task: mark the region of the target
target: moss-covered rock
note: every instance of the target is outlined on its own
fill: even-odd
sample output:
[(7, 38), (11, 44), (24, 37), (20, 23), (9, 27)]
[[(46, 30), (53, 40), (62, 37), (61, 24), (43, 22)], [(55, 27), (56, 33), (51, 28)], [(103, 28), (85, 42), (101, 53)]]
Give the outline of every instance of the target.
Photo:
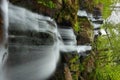
[(78, 0), (62, 0), (62, 7), (60, 11), (60, 13), (59, 11), (56, 17), (55, 17), (58, 24), (62, 25), (66, 25), (74, 27), (76, 22), (77, 22), (77, 18), (78, 4)]
[(90, 43), (93, 41), (93, 28), (90, 23), (88, 19), (85, 17), (84, 18), (80, 18), (78, 19), (79, 23), (79, 25), (80, 29), (78, 34), (77, 37), (77, 44), (80, 45)]
[(79, 78), (79, 76), (80, 72), (79, 74), (80, 66), (79, 55), (76, 53), (72, 53), (74, 54), (66, 53), (68, 54), (64, 54), (64, 62), (67, 64), (71, 74), (72, 78), (72, 80), (78, 80)]

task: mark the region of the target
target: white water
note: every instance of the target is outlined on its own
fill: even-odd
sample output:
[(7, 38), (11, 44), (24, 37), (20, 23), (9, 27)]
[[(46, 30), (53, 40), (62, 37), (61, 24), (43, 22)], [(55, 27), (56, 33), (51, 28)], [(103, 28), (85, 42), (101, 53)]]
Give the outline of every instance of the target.
[(8, 34), (7, 35), (8, 23), (8, 4), (7, 0), (1, 0), (0, 4), (0, 8), (2, 12), (1, 11), (3, 18), (3, 23), (4, 21), (2, 28), (4, 32), (3, 34), (4, 42), (3, 40), (1, 45), (0, 43), (0, 64), (2, 64), (2, 57), (1, 56), (6, 52), (2, 51), (3, 47), (3, 45), (7, 42), (7, 38)]
[[(115, 9), (111, 9), (113, 10), (111, 14), (107, 19), (106, 21), (111, 23), (116, 24), (120, 23), (120, 8), (113, 8)], [(114, 4), (113, 6), (120, 6), (120, 3), (116, 3), (118, 4)]]
[(77, 49), (79, 53), (88, 51), (92, 49), (93, 48), (89, 45), (79, 45), (77, 48)]
[[(102, 16), (98, 16), (101, 17), (99, 19), (95, 19), (93, 16), (93, 15), (94, 14), (88, 13), (84, 10), (78, 10), (77, 16), (78, 15), (80, 17), (85, 17), (89, 20), (91, 24), (94, 28), (95, 29), (100, 28), (102, 24), (101, 24), (94, 21), (98, 21), (98, 22), (103, 20)], [(105, 34), (103, 29), (101, 30), (102, 29), (98, 30), (94, 30), (94, 35), (99, 35), (99, 33), (100, 31), (103, 36)], [(78, 48), (77, 47), (77, 49), (78, 49)], [(86, 48), (86, 50), (87, 50), (87, 49)], [(79, 53), (79, 50), (78, 51)]]
[[(56, 68), (58, 60), (59, 60), (59, 41), (58, 37), (60, 37), (58, 31), (57, 32), (57, 27), (53, 19), (33, 13), (23, 8), (18, 7), (11, 4), (9, 4), (9, 52), (8, 56), (6, 60), (5, 68), (6, 72), (6, 76), (7, 80), (45, 80), (53, 74)], [(16, 33), (19, 32), (21, 33)]]
[(86, 11), (84, 10), (78, 10), (78, 11), (77, 15), (81, 17), (87, 17), (88, 16)]
[[(57, 26), (54, 20), (49, 17), (47, 17), (34, 13), (23, 8), (18, 7), (11, 4), (9, 4), (9, 11), (7, 15), (9, 16), (9, 20), (8, 20), (7, 16), (6, 16), (4, 21), (6, 25), (7, 26), (8, 25), (7, 22), (9, 21), (9, 36), (8, 34), (9, 37), (8, 42), (9, 40), (8, 49), (8, 54), (4, 56), (4, 60), (3, 57), (3, 53), (2, 55), (0, 55), (1, 58), (1, 63), (3, 58), (4, 67), (4, 69), (1, 68), (3, 67), (0, 67), (0, 71), (1, 75), (0, 76), (0, 80), (45, 80), (51, 76), (54, 72), (56, 68), (57, 64), (59, 60), (60, 55), (60, 51), (67, 52), (73, 51), (77, 51), (78, 53), (83, 52), (84, 52), (91, 49), (91, 46), (77, 46), (76, 43), (76, 38), (74, 33), (72, 29), (70, 27), (69, 29), (57, 28)], [(7, 3), (6, 1), (5, 4), (1, 5), (2, 7), (5, 11), (7, 13)], [(6, 51), (5, 50), (4, 48), (0, 48), (0, 54), (2, 53)], [(1, 78), (5, 75), (5, 79)], [(7, 27), (6, 28), (5, 30), (7, 30)], [(2, 6), (5, 6), (6, 5), (6, 7), (5, 7)], [(2, 71), (4, 70), (5, 72)]]
[(8, 35), (7, 31), (8, 27), (8, 4), (7, 0), (1, 0), (0, 2), (0, 6), (1, 12), (0, 13), (1, 13), (3, 17), (2, 16), (3, 20), (3, 25), (1, 26), (3, 30), (4, 31), (2, 36), (3, 36), (4, 41), (2, 41), (2, 43), (0, 45), (0, 80), (6, 80), (4, 77), (4, 73), (3, 64), (2, 60), (4, 55), (7, 51), (7, 49), (5, 49), (5, 44), (7, 44), (7, 39)]
[[(59, 61), (60, 51), (63, 51), (68, 52), (77, 50), (76, 47), (76, 38), (74, 34), (72, 29), (60, 29), (58, 30), (57, 26), (54, 20), (49, 17), (47, 17), (33, 13), (23, 8), (18, 7), (11, 4), (9, 4), (9, 14), (8, 12), (9, 20), (9, 35), (8, 54), (4, 56), (4, 69), (0, 68), (1, 75), (0, 80), (45, 80), (51, 76), (54, 72), (56, 68), (58, 61)], [(66, 41), (62, 40), (62, 38), (65, 38), (68, 40)], [(2, 49), (0, 53), (4, 52), (4, 50)], [(1, 78), (5, 75), (5, 79)], [(1, 55), (1, 60), (3, 57), (3, 55)], [(6, 72), (1, 72), (3, 70)]]

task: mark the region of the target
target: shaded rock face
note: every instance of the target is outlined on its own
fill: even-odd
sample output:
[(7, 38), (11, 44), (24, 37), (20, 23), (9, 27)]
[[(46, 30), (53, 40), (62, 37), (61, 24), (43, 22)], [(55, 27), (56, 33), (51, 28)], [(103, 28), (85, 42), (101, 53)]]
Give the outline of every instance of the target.
[(77, 21), (77, 17), (78, 5), (78, 0), (65, 0), (67, 1), (63, 0), (62, 3), (62, 8), (61, 8), (59, 13), (58, 13), (56, 18), (55, 18), (57, 22), (59, 25), (68, 26), (74, 27), (74, 25)]
[[(8, 0), (13, 4), (14, 4), (18, 6), (24, 7), (32, 10), (36, 10), (36, 4), (37, 4), (36, 0)], [(35, 4), (34, 6), (32, 5)]]

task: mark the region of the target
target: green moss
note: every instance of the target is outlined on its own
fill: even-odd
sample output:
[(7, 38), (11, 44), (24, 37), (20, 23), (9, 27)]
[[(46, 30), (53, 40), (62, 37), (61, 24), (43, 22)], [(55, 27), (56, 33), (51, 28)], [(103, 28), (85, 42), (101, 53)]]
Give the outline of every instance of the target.
[(69, 63), (70, 72), (71, 70), (73, 80), (78, 80), (79, 74), (79, 69), (80, 71), (79, 67), (80, 68), (79, 58), (78, 54), (73, 55), (75, 56), (71, 56), (73, 57), (69, 60), (68, 65)]
[(83, 25), (84, 28), (88, 28), (92, 29), (92, 27), (87, 17), (81, 17), (83, 18), (78, 18), (79, 26), (82, 27)]
[(82, 44), (91, 43), (93, 40), (93, 27), (90, 23), (88, 19), (85, 17), (81, 17), (83, 18), (78, 18), (79, 26), (80, 27), (79, 32), (77, 36), (80, 37), (78, 40), (79, 43), (77, 44)]
[[(117, 35), (116, 33), (118, 31), (120, 30), (119, 28), (119, 24), (118, 26), (113, 24), (107, 23), (102, 26), (104, 27), (102, 28), (107, 29), (109, 35), (105, 35), (99, 36), (96, 43), (97, 47), (97, 54), (95, 63), (96, 65), (96, 70), (95, 68), (96, 73), (95, 75), (97, 79), (98, 80), (119, 80), (120, 78), (119, 79), (120, 73), (120, 59), (119, 55), (120, 57), (119, 44), (120, 40), (118, 35), (120, 34), (118, 33)], [(116, 30), (116, 32), (115, 32), (115, 31), (112, 30)]]
[(56, 4), (54, 4), (52, 0), (47, 1), (49, 0), (45, 1), (47, 0), (37, 0), (38, 2), (38, 3), (50, 8), (56, 8)]
[(70, 70), (73, 71), (79, 71), (79, 65), (78, 60), (79, 62), (79, 56), (77, 54), (75, 57), (71, 58), (69, 62), (70, 64)]
[[(74, 0), (73, 4), (72, 1), (73, 0), (63, 0), (62, 8), (61, 9), (59, 13), (58, 11), (58, 13), (55, 19), (56, 19), (57, 23), (65, 23), (66, 21), (69, 25), (70, 26), (76, 31), (74, 32), (78, 32), (79, 30), (78, 21), (77, 23), (77, 18), (78, 4), (78, 0)], [(63, 24), (63, 25), (64, 25), (65, 24)]]
[(73, 77), (73, 80), (78, 80), (78, 76), (74, 74), (72, 77)]

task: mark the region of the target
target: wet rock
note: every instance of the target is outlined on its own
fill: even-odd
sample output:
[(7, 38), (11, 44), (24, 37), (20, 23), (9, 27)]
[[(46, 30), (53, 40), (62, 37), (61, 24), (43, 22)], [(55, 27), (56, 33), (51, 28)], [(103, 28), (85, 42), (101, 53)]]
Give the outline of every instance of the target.
[[(9, 0), (10, 2), (11, 3), (18, 6), (24, 7), (33, 11), (34, 10), (38, 10), (36, 9), (37, 5), (36, 7), (37, 2), (36, 1), (38, 0)], [(34, 5), (34, 6), (33, 7), (33, 5)]]

